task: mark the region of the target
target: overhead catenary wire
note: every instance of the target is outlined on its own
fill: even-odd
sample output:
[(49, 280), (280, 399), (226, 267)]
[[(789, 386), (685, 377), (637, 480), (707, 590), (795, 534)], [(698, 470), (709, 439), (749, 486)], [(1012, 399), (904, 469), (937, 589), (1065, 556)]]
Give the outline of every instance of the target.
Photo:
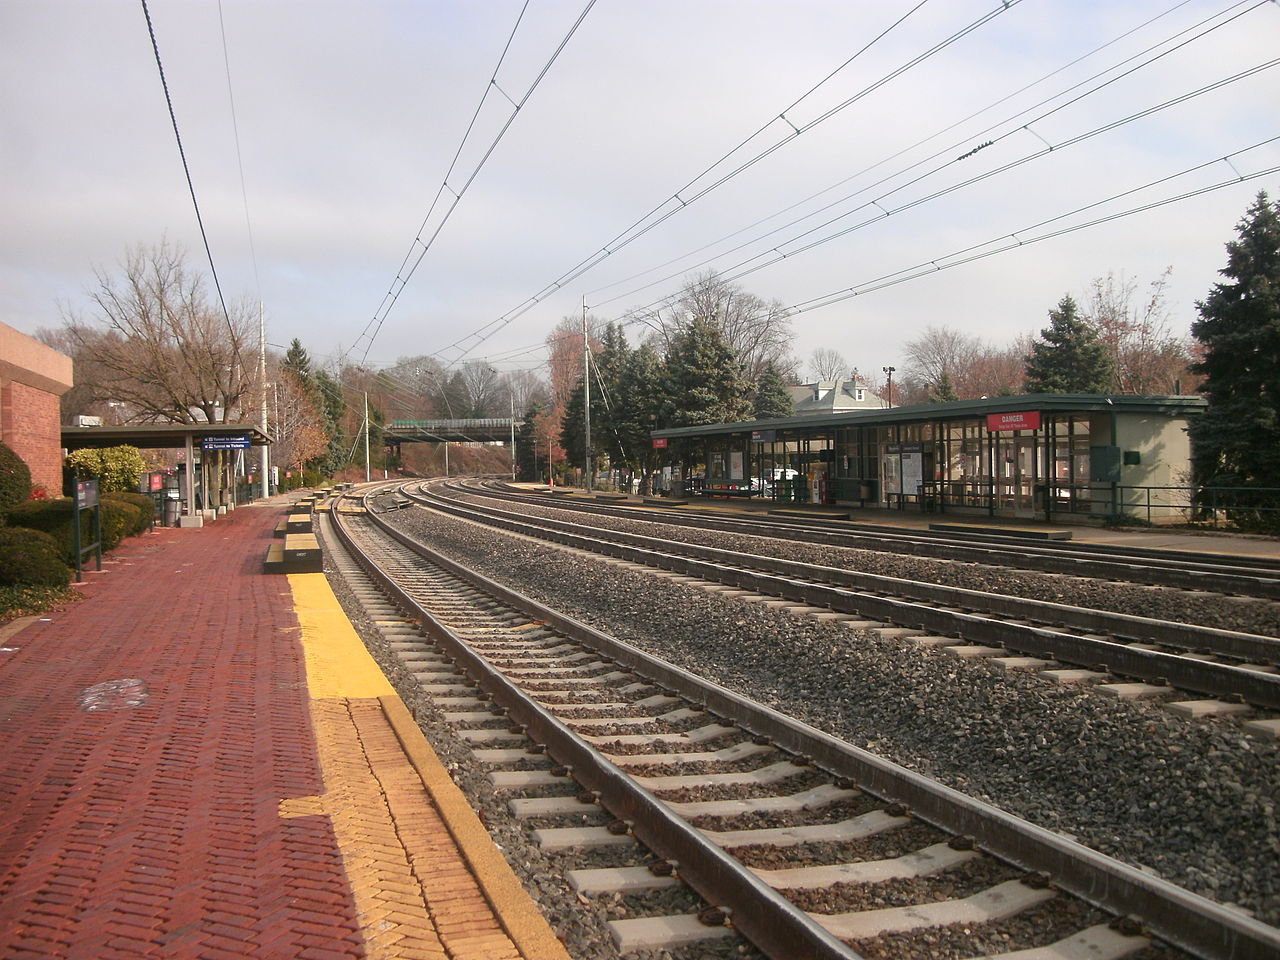
[[(959, 160), (953, 153), (963, 145), (972, 144), (974, 140), (987, 135), (1018, 118), (1016, 128), (1003, 136), (1015, 134), (1027, 124), (1042, 120), (1063, 106), (1052, 106), (1055, 102), (1097, 81), (1103, 82), (1092, 87), (1089, 92), (1095, 92), (1120, 77), (1131, 75), (1135, 70), (1147, 65), (1172, 52), (1183, 48), (1193, 41), (1201, 38), (1222, 26), (1267, 4), (1271, 0), (1238, 0), (1184, 28), (1105, 68), (1031, 105), (1020, 110), (1009, 118), (973, 134), (969, 134), (955, 143), (942, 148), (924, 159), (912, 164), (904, 169), (837, 201), (828, 204), (816, 211), (762, 234), (754, 240), (741, 244), (726, 252), (731, 253), (745, 248), (790, 226), (794, 226), (836, 206), (842, 202), (890, 181), (939, 157), (950, 155), (949, 162), (940, 166), (939, 170)], [(867, 173), (900, 156), (913, 150), (1006, 102), (1018, 94), (1026, 91), (1096, 54), (1122, 39), (1131, 35), (1187, 5), (1190, 0), (1183, 0), (1156, 16), (1150, 18), (1052, 71), (1012, 93), (1004, 96), (985, 107), (904, 149), (866, 168), (860, 172), (799, 202), (752, 225), (757, 225), (799, 206), (803, 203)], [(1180, 101), (1241, 77), (1237, 75), (1203, 87), (1198, 90), (1167, 101), (1121, 120), (1112, 122), (1111, 127), (1137, 119), (1158, 109), (1166, 108)], [(489, 362), (500, 362), (504, 357), (521, 358), (534, 355), (548, 349), (549, 340), (536, 344), (513, 348), (502, 353), (490, 355)], [(643, 314), (633, 316), (628, 320), (628, 316), (657, 306), (668, 305), (678, 294), (658, 299), (644, 307), (635, 308), (622, 315), (625, 323), (646, 322)], [(777, 242), (768, 251), (733, 265), (727, 269), (736, 269), (766, 255), (776, 247), (784, 247), (811, 233), (821, 226), (836, 222), (838, 217), (788, 240)], [(1102, 132), (1104, 128), (1098, 128), (1088, 133), (1078, 135), (1070, 141), (1063, 141), (1055, 146), (1059, 150), (1068, 143)], [(632, 294), (625, 294), (597, 302), (596, 306), (613, 302)], [(1048, 107), (1033, 120), (1024, 119), (1029, 112)], [(1147, 58), (1135, 67), (1131, 67), (1118, 75), (1114, 73), (1142, 58)], [(685, 269), (694, 269), (712, 262), (717, 258), (709, 258)], [(1248, 74), (1266, 68), (1273, 64), (1264, 64), (1243, 73)], [(660, 265), (667, 266), (684, 258), (677, 258)], [(655, 284), (650, 283), (630, 292), (637, 292)], [(748, 227), (729, 235), (729, 239), (745, 231)], [(1070, 102), (1078, 102), (1083, 95), (1077, 94)], [(714, 245), (714, 243), (698, 249), (695, 253)], [(796, 251), (788, 251), (787, 256), (794, 256)], [(744, 271), (739, 277), (755, 271)], [(776, 258), (763, 266), (777, 262)], [(1024, 158), (1020, 163), (1035, 157)], [(527, 309), (537, 304), (529, 303)], [(958, 189), (962, 184), (950, 189)], [(672, 280), (671, 275), (664, 280)]]
[(222, 0), (218, 0), (219, 23), (232, 127), (248, 242), (254, 278), (254, 283), (258, 301), (262, 302), (260, 275), (248, 198), (244, 168), (229, 58), (225, 22), (223, 16)]
[[(988, 240), (840, 290), (791, 305), (788, 310), (794, 315), (822, 308), (836, 303), (1020, 248), (1191, 199), (1229, 187), (1280, 173), (1280, 164), (1241, 175), (1231, 160), (1247, 152), (1280, 142), (1280, 134), (1227, 154), (1161, 178)], [(1028, 233), (1103, 205), (1206, 169), (1224, 162), (1233, 170), (1230, 178), (1093, 219), (1033, 236)], [(993, 244), (1001, 244), (993, 249), (977, 252)]]
[[(1265, 71), (1280, 66), (1280, 57), (1205, 85), (1055, 143), (1047, 143), (1044, 148), (897, 206), (886, 205), (885, 200), (960, 161), (954, 160), (940, 165), (851, 210), (834, 217), (776, 245), (768, 250), (725, 267), (724, 280), (731, 282), (742, 278), (904, 212), (1068, 148), (1132, 122)], [(818, 238), (794, 249), (782, 250), (821, 229), (869, 208), (874, 208), (867, 219)], [(673, 294), (628, 311), (623, 317), (629, 321), (651, 311), (670, 305)], [(996, 138), (995, 142), (1017, 134), (1015, 130)]]
[[(467, 356), (473, 349), (568, 283), (586, 273), (628, 245), (783, 147), (984, 25), (1019, 4), (1023, 0), (1002, 0), (997, 6), (938, 43), (892, 70), (844, 101), (798, 127), (791, 123), (781, 139), (687, 196), (682, 195), (712, 175), (736, 154), (783, 117), (774, 115), (761, 127), (604, 245), (515, 308), (441, 349), (440, 353), (453, 350), (460, 351), (455, 361)], [(923, 2), (918, 4), (835, 71), (787, 107), (784, 113), (792, 109), (923, 6)]]
[[(528, 5), (527, 0), (489, 81), (441, 186), (396, 276), (373, 317), (353, 345), (353, 349), (364, 341), (363, 361), (396, 302), (469, 188), (503, 139), (515, 120), (568, 44), (597, 1), (589, 0), (571, 27), (518, 102), (512, 102), (513, 110), (458, 191), (448, 187), (448, 180), (469, 137), (489, 91), (497, 87), (497, 75)], [(438, 201), (446, 189), (453, 195), (453, 200), (430, 236), (424, 241), (421, 235)], [(418, 247), (422, 247), (408, 270), (403, 269)]]
[(218, 299), (229, 333), (237, 365), (244, 369), (237, 334), (226, 305), (197, 198), (189, 166), (182, 143), (172, 99), (165, 75), (154, 27), (146, 0), (141, 0), (142, 7), (179, 154), (210, 269)]
[[(1251, 0), (1241, 0), (1224, 11), (1215, 13), (1155, 44), (1074, 84), (1065, 90), (1053, 94), (1003, 120), (940, 148), (931, 154), (854, 192), (829, 202), (809, 213), (782, 224), (713, 256), (686, 265), (679, 270), (616, 295), (594, 302), (597, 307), (625, 299), (659, 284), (670, 282), (689, 271), (705, 267), (721, 257), (746, 249), (790, 228), (797, 226), (859, 195), (884, 185), (932, 161), (947, 155), (979, 138), (992, 134), (1001, 127), (1082, 87), (1206, 25), (1232, 11), (1249, 4)], [(817, 198), (855, 180), (949, 132), (1096, 54), (1127, 36), (1186, 5), (1190, 0), (1182, 2), (1083, 55), (960, 120), (864, 168), (860, 171), (727, 235), (686, 253), (623, 279), (588, 292), (588, 296), (637, 280), (649, 273), (673, 266), (796, 209)], [(1145, 66), (1232, 21), (1242, 14), (1238, 13), (1154, 56), (1138, 66)], [(1021, 124), (1012, 133), (1020, 132), (1023, 128), (1044, 119), (1056, 111), (1079, 101), (1080, 96)], [(955, 157), (929, 173), (934, 173), (998, 142), (993, 139), (961, 157)], [(1251, 12), (1272, 0), (1256, 0), (1244, 13)], [(726, 268), (731, 270), (751, 261), (755, 257)], [(799, 238), (792, 238), (772, 245), (783, 246)], [(814, 228), (829, 225), (840, 218), (836, 217)], [(1135, 70), (1131, 69), (1113, 79), (1132, 74)], [(1111, 80), (1090, 90), (1094, 93)]]

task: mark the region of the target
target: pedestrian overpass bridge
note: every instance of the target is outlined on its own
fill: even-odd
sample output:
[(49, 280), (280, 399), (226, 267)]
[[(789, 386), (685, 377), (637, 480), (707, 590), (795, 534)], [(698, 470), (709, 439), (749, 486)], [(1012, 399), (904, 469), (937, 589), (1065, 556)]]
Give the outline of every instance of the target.
[(481, 419), (394, 420), (385, 425), (383, 431), (384, 443), (396, 445), (407, 442), (478, 442), (482, 443), (511, 442), (515, 422), (510, 417)]

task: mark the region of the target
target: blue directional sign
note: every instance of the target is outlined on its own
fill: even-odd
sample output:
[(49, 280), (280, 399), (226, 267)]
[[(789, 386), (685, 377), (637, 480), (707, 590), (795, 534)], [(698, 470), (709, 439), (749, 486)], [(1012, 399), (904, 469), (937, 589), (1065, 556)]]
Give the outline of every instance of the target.
[(231, 435), (203, 437), (201, 441), (201, 448), (208, 451), (249, 449), (251, 445), (251, 435), (244, 434), (242, 435)]

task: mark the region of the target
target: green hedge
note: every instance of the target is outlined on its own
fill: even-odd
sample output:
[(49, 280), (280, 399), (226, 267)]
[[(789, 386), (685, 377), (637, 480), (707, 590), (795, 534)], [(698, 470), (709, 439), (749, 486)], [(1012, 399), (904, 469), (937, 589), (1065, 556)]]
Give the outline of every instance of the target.
[(53, 537), (36, 530), (17, 527), (0, 528), (0, 586), (25, 586), (66, 587), (71, 582), (72, 570), (62, 559), (59, 546)]
[(0, 443), (0, 512), (25, 501), (32, 495), (32, 484), (30, 472), (26, 463), (7, 445)]
[(150, 495), (130, 492), (108, 492), (101, 495), (101, 499), (127, 504), (137, 508), (137, 518), (125, 532), (125, 536), (134, 536), (144, 532), (150, 528), (155, 509), (155, 503)]
[[(73, 501), (68, 498), (46, 501), (30, 501), (14, 506), (7, 511), (6, 519), (9, 527), (20, 527), (37, 530), (51, 535), (57, 543), (64, 562), (74, 568), (75, 564)], [(102, 550), (108, 551), (117, 547), (130, 528), (138, 524), (141, 511), (134, 504), (104, 498), (100, 502), (102, 517)], [(82, 515), (81, 546), (86, 546), (93, 540), (92, 515), (86, 510)]]

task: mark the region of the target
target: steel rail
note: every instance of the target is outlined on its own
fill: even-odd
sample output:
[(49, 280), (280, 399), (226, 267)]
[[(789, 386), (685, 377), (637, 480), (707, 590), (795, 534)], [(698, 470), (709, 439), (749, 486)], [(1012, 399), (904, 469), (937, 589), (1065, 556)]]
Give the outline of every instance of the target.
[[(883, 575), (681, 542), (678, 547), (681, 553), (719, 565), (751, 567), (755, 569), (852, 589), (871, 589), (892, 596), (989, 612), (1004, 617), (1032, 619), (1041, 623), (1090, 632), (1105, 631), (1124, 640), (1157, 642), (1190, 650), (1208, 648), (1221, 655), (1271, 664), (1280, 664), (1280, 639), (1264, 636), (1081, 607)], [(644, 549), (667, 553), (673, 541), (628, 532), (580, 526), (540, 516), (518, 521), (571, 534), (584, 529), (602, 537)], [(499, 518), (506, 515), (481, 506), (469, 504), (465, 506)]]
[(1257, 560), (1257, 566), (1223, 562), (1224, 556), (1202, 553), (1180, 553), (1175, 556), (1166, 551), (1059, 542), (1048, 548), (1014, 538), (985, 534), (927, 534), (919, 530), (809, 518), (766, 516), (715, 517), (656, 508), (587, 502), (455, 485), (465, 493), (519, 502), (535, 501), (556, 508), (758, 536), (780, 536), (769, 528), (784, 528), (786, 538), (812, 543), (916, 556), (1015, 566), (1052, 573), (1143, 581), (1156, 585), (1280, 600), (1280, 561)]
[[(447, 570), (576, 641), (605, 654), (631, 670), (753, 733), (812, 761), (835, 777), (846, 777), (880, 799), (904, 804), (914, 816), (944, 831), (971, 837), (981, 849), (1022, 869), (1048, 875), (1058, 888), (1112, 914), (1138, 916), (1154, 936), (1207, 960), (1271, 960), (1280, 953), (1279, 930), (931, 780), (679, 668), (549, 608), (438, 553), (371, 513), (369, 518), (383, 533)], [(694, 866), (690, 854), (723, 854), (688, 833), (687, 825), (670, 823), (682, 841), (678, 845), (664, 833), (643, 825), (635, 818), (634, 834), (661, 856), (677, 860), (690, 885), (712, 903), (730, 903), (729, 894), (738, 887), (736, 862), (718, 856), (709, 867)], [(623, 819), (637, 801), (616, 778), (621, 774), (613, 765), (583, 753), (572, 773)], [(740, 911), (733, 914), (733, 924), (771, 956), (799, 957), (827, 955), (806, 953), (800, 942), (778, 934), (769, 923)], [(537, 706), (502, 678), (492, 677), (489, 691), (499, 702), (513, 692), (519, 716), (532, 715)], [(580, 740), (558, 722), (526, 724), (537, 736), (569, 734), (562, 751)], [(614, 809), (610, 802), (615, 792), (631, 797), (623, 808)], [(781, 952), (775, 953), (755, 936), (762, 935)], [(559, 759), (558, 744), (546, 746)], [(410, 602), (432, 624), (435, 619)], [(468, 661), (475, 655), (460, 649)]]
[[(568, 767), (573, 779), (593, 794), (612, 815), (628, 822), (632, 835), (660, 857), (676, 862), (680, 878), (712, 905), (731, 908), (732, 926), (771, 957), (819, 960), (861, 960), (854, 951), (707, 838), (508, 679), (383, 572), (355, 542), (336, 512), (330, 519), (344, 545), (368, 572), (450, 657), (535, 741), (544, 744), (555, 761)], [(370, 514), (370, 519), (387, 535), (456, 576), (590, 648), (620, 653), (623, 644), (443, 557)], [(672, 667), (671, 683), (684, 687), (696, 686), (696, 678)], [(620, 664), (642, 663), (651, 659), (632, 647), (629, 656), (614, 656)]]
[[(1080, 608), (864, 574), (849, 574), (853, 587), (837, 586), (744, 568), (738, 555), (726, 551), (610, 531), (595, 531), (617, 540), (579, 534), (552, 526), (557, 521), (521, 521), (475, 505), (462, 505), (428, 496), (432, 506), (457, 516), (480, 516), (486, 522), (517, 533), (529, 533), (573, 547), (808, 604), (977, 642), (1123, 675), (1161, 681), (1183, 689), (1214, 696), (1240, 696), (1258, 706), (1280, 710), (1280, 676), (1226, 664), (1207, 662), (1111, 640), (1083, 637), (1053, 629), (936, 607), (929, 603), (996, 605), (1004, 616), (1026, 616), (1034, 612), (1037, 619), (1052, 623), (1071, 622), (1072, 629), (1116, 631), (1125, 638), (1184, 644), (1193, 649), (1219, 642), (1273, 664), (1280, 658), (1280, 640)], [(919, 587), (924, 599), (906, 600), (858, 590), (858, 582), (882, 581), (906, 594)], [(648, 543), (641, 546), (618, 542), (624, 538)]]

